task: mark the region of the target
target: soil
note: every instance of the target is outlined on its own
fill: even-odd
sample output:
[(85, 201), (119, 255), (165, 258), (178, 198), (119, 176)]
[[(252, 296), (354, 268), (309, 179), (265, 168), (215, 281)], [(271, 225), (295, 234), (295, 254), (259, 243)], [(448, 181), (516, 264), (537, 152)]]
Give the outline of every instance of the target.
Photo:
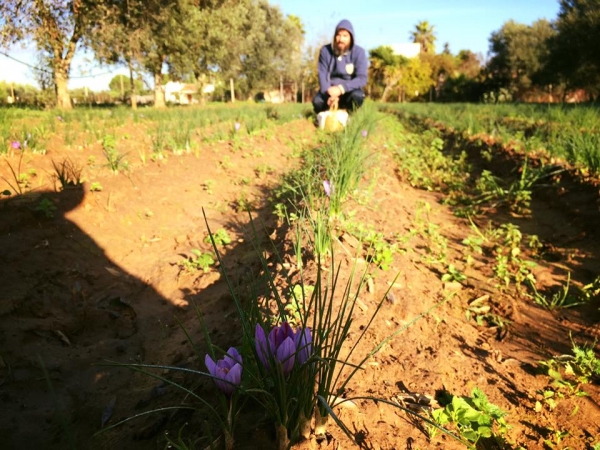
[[(180, 431), (192, 441), (203, 436), (203, 421), (212, 419), (202, 410), (168, 410), (137, 418), (96, 437), (100, 429), (148, 410), (179, 405), (186, 399), (182, 392), (148, 376), (106, 362), (160, 364), (205, 370), (202, 356), (198, 359), (183, 328), (204, 355), (206, 348), (195, 308), (201, 311), (213, 341), (223, 348), (240, 343), (240, 328), (231, 294), (221, 271), (240, 289), (252, 284), (261, 270), (245, 205), (250, 205), (262, 238), (273, 237), (288, 264), (280, 265), (270, 254), (271, 267), (281, 285), (293, 266), (292, 232), (273, 214), (272, 191), (283, 175), (299, 165), (298, 149), (319, 146), (318, 133), (309, 121), (301, 119), (242, 138), (239, 142), (198, 143), (198, 152), (157, 161), (132, 162), (129, 171), (116, 174), (90, 160), (104, 160), (98, 142), (85, 147), (67, 146), (57, 138), (49, 144), (47, 155), (24, 155), (23, 168), (36, 169), (37, 177), (23, 195), (0, 198), (0, 441), (6, 449), (145, 449), (166, 447), (165, 433), (174, 438)], [(555, 390), (538, 362), (571, 352), (573, 344), (593, 344), (600, 336), (598, 299), (579, 307), (550, 311), (513, 292), (498, 290), (492, 278), (493, 255), (478, 255), (464, 282), (442, 282), (439, 266), (425, 264), (428, 242), (416, 235), (395, 254), (391, 268), (374, 272), (374, 283), (362, 291), (349, 344), (368, 321), (391, 284), (390, 294), (357, 351), (363, 356), (394, 331), (408, 326), (366, 363), (343, 394), (346, 398), (372, 396), (424, 413), (439, 402), (441, 392), (467, 397), (478, 386), (491, 402), (507, 412), (509, 448), (590, 448), (600, 442), (599, 384), (580, 385), (587, 397), (564, 393), (552, 410), (542, 392)], [(526, 235), (538, 235), (547, 252), (534, 269), (540, 291), (549, 291), (565, 284), (568, 272), (574, 285), (590, 283), (600, 272), (598, 189), (567, 181), (559, 190), (535, 192), (531, 215), (516, 217), (496, 210), (476, 220), (482, 230), (488, 222), (517, 224)], [(372, 191), (368, 202), (352, 200), (344, 207), (360, 222), (371, 225), (388, 238), (408, 234), (419, 220), (434, 224), (449, 241), (448, 260), (463, 260), (463, 240), (472, 234), (468, 220), (455, 217), (441, 202), (443, 194), (415, 189), (408, 183), (384, 142), (374, 136), (368, 142), (378, 159), (379, 170), (362, 183)], [(363, 449), (465, 448), (461, 444), (441, 434), (430, 440), (423, 422), (386, 403), (358, 399), (335, 408)], [(240, 418), (236, 448), (274, 448), (272, 425), (250, 407)], [(234, 240), (222, 249), (222, 263), (204, 271), (185, 271), (180, 264), (195, 248), (209, 253), (207, 224), (213, 232), (224, 228)], [(83, 169), (84, 186), (56, 192), (50, 178), (52, 163), (67, 158)], [(503, 328), (468, 320), (464, 313), (475, 299), (482, 299), (506, 322)], [(355, 264), (356, 243), (341, 232), (335, 242), (335, 260), (345, 278)], [(296, 443), (295, 448), (352, 448), (352, 442), (332, 423), (327, 440)], [(210, 402), (216, 398), (211, 380), (196, 380), (165, 368), (159, 373), (192, 387)], [(148, 143), (143, 130), (132, 122), (119, 132), (127, 133), (129, 150)], [(8, 164), (1, 164), (0, 175), (11, 181)], [(6, 158), (14, 168), (19, 164), (19, 152)], [(101, 183), (102, 191), (91, 192), (91, 182)], [(55, 208), (38, 208), (45, 197)], [(314, 270), (314, 261), (306, 260), (307, 274)], [(439, 303), (434, 310), (417, 321), (411, 321)], [(424, 217), (424, 204), (432, 207)]]

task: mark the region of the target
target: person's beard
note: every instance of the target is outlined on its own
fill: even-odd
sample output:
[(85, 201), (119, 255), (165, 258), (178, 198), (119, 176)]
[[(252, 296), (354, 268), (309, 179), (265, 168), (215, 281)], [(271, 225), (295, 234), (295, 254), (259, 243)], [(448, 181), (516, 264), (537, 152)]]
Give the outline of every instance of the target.
[(336, 55), (341, 55), (347, 52), (348, 48), (349, 48), (349, 44), (340, 43), (336, 42), (335, 45), (335, 51)]

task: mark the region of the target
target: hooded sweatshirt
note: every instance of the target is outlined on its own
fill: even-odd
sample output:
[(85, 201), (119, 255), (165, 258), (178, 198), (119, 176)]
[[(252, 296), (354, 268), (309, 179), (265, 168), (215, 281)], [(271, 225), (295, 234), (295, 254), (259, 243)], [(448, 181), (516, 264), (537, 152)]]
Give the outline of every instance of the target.
[[(333, 42), (322, 47), (319, 55), (318, 70), (320, 89), (321, 94), (325, 94), (331, 86), (342, 86), (343, 93), (362, 88), (366, 85), (368, 64), (365, 51), (363, 48), (355, 44), (355, 38), (352, 24), (347, 20), (341, 20), (335, 29)], [(345, 29), (351, 34), (351, 42), (347, 52), (341, 55), (336, 55), (334, 49), (335, 36), (339, 29)]]

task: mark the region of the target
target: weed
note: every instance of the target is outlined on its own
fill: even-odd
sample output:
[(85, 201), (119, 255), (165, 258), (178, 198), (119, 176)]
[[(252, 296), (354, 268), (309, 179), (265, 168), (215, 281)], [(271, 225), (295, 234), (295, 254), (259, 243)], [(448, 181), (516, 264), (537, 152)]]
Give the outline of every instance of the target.
[(55, 181), (59, 181), (62, 189), (69, 187), (77, 186), (81, 185), (81, 174), (83, 169), (75, 164), (74, 162), (67, 158), (57, 164), (53, 159), (52, 162), (54, 172), (53, 177)]
[[(442, 427), (449, 425), (453, 425), (457, 430), (460, 436), (468, 442), (475, 444), (482, 439), (491, 439), (497, 442), (502, 442), (504, 436), (507, 432), (509, 427), (506, 421), (505, 417), (507, 413), (503, 411), (497, 406), (489, 402), (486, 396), (478, 387), (472, 390), (471, 397), (450, 396), (445, 407), (432, 411), (432, 417), (436, 424)], [(435, 435), (435, 430), (429, 428), (430, 435)]]
[(107, 165), (114, 174), (118, 173), (120, 169), (127, 167), (127, 162), (123, 160), (125, 155), (123, 155), (119, 152), (116, 147), (116, 138), (112, 135), (105, 135), (102, 142), (103, 152), (107, 160)]
[(231, 243), (231, 239), (228, 233), (225, 229), (218, 229), (212, 236), (212, 241), (209, 234), (204, 240), (204, 242), (210, 244), (214, 240), (215, 245), (219, 246), (223, 246)]
[(200, 250), (196, 248), (191, 250), (192, 256), (186, 258), (179, 263), (180, 267), (190, 272), (201, 270), (205, 273), (209, 271), (211, 266), (215, 263), (213, 256), (209, 253), (204, 253)]
[(370, 231), (365, 236), (361, 235), (360, 238), (365, 246), (367, 254), (365, 259), (383, 270), (388, 270), (393, 262), (393, 255), (398, 251), (397, 244), (390, 244), (385, 239), (383, 233), (378, 233), (374, 231)]
[(533, 291), (533, 298), (536, 303), (551, 311), (553, 310), (567, 308), (581, 305), (585, 303), (581, 298), (576, 295), (570, 294), (570, 273), (569, 271), (566, 284), (558, 291), (552, 294), (553, 295), (549, 298), (538, 291), (534, 283), (530, 283), (530, 286)]
[(22, 186), (20, 173), (21, 169), (24, 152), (20, 152), (18, 164), (16, 170), (4, 155), (4, 158), (8, 166), (14, 180), (14, 184), (3, 176), (2, 175), (2, 179), (7, 182), (7, 183), (13, 190), (17, 195), (22, 195), (24, 187)]
[(242, 191), (234, 202), (234, 207), (236, 211), (237, 212), (253, 210), (254, 206), (252, 202), (248, 197), (248, 194), (244, 191)]
[(466, 276), (458, 270), (457, 270), (453, 264), (449, 264), (447, 268), (446, 273), (442, 275), (441, 281), (446, 283), (447, 282), (456, 282), (461, 283), (467, 280)]
[(491, 312), (492, 308), (489, 302), (489, 295), (484, 295), (470, 302), (465, 312), (465, 316), (467, 321), (474, 319), (478, 326), (482, 326), (487, 325), (491, 327), (505, 328), (510, 322), (510, 321), (497, 314)]
[(556, 380), (563, 380), (559, 370), (563, 369), (566, 377), (573, 380), (578, 383), (586, 384), (595, 381), (600, 380), (600, 360), (594, 352), (595, 342), (590, 345), (579, 346), (572, 341), (573, 348), (572, 349), (573, 355), (562, 355), (539, 364), (546, 368), (549, 376)]
[(90, 191), (93, 192), (99, 192), (103, 190), (103, 188), (100, 182), (92, 182), (90, 186)]
[(202, 186), (204, 190), (205, 191), (209, 194), (211, 194), (213, 193), (213, 189), (216, 184), (216, 183), (214, 180), (210, 179), (206, 179), (203, 184)]
[(38, 204), (34, 209), (36, 211), (42, 212), (46, 218), (53, 218), (54, 216), (54, 212), (58, 209), (52, 201), (45, 197), (43, 197)]

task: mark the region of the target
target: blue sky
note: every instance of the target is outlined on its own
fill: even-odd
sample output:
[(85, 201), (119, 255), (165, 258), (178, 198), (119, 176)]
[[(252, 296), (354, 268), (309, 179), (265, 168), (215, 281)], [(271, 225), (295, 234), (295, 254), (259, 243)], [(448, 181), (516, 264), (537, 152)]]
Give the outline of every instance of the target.
[(321, 2), (293, 0), (273, 0), (272, 4), (279, 5), (284, 13), (299, 16), (304, 24), (309, 44), (331, 39), (335, 25), (342, 19), (349, 19), (354, 26), (357, 42), (367, 50), (383, 45), (410, 42), (410, 33), (418, 22), (427, 20), (433, 26), (436, 37), (436, 50), (441, 51), (445, 42), (450, 43), (450, 50), (455, 54), (462, 49), (468, 49), (486, 56), (488, 49), (488, 40), (492, 32), (500, 29), (505, 22), (511, 19), (529, 25), (541, 18), (553, 20), (557, 17), (559, 8), (558, 0), (370, 0), (330, 0)]
[[(529, 25), (541, 18), (553, 20), (557, 17), (559, 7), (558, 0), (382, 0), (270, 0), (271, 4), (279, 6), (284, 13), (299, 16), (306, 29), (306, 44), (316, 46), (331, 39), (335, 25), (342, 19), (349, 19), (354, 25), (356, 42), (367, 50), (383, 45), (410, 42), (410, 33), (418, 22), (426, 20), (433, 26), (436, 37), (436, 50), (441, 51), (445, 42), (449, 43), (451, 52), (455, 54), (463, 48), (486, 56), (488, 51), (488, 40), (492, 32), (499, 30), (505, 22), (511, 19)], [(79, 54), (72, 67), (70, 88), (87, 86), (96, 91), (108, 89), (109, 80), (116, 74), (128, 74), (125, 68), (100, 68)], [(35, 84), (29, 68), (0, 54), (0, 80)], [(35, 59), (30, 51), (15, 47), (8, 53), (15, 58), (35, 65)]]

